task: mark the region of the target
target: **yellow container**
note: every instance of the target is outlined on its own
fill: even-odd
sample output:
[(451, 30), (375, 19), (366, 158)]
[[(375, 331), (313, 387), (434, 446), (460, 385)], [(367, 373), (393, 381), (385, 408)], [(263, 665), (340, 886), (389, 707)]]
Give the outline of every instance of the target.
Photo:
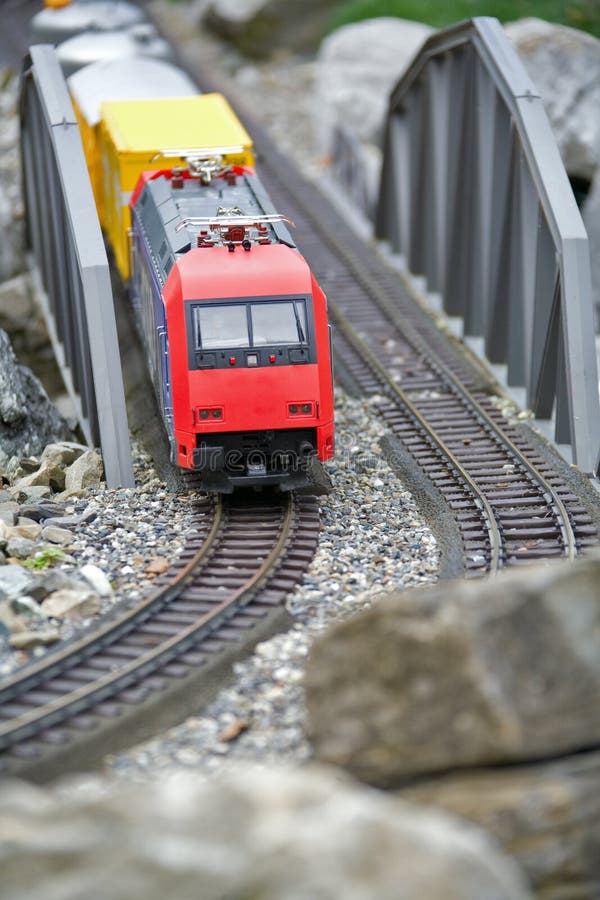
[(110, 101), (101, 104), (100, 143), (103, 188), (100, 193), (104, 207), (99, 213), (122, 277), (127, 280), (129, 273), (129, 231), (131, 224), (129, 202), (141, 172), (186, 165), (187, 158), (214, 152), (222, 156), (224, 163), (253, 166), (254, 160), (251, 139), (224, 97), (219, 94), (206, 94), (197, 96), (154, 100)]

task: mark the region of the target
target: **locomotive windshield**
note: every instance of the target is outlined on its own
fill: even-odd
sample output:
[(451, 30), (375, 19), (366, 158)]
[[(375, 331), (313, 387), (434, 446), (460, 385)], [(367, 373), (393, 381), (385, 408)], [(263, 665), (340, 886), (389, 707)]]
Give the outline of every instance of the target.
[(195, 350), (246, 348), (284, 344), (306, 344), (307, 331), (305, 302), (301, 299), (269, 302), (253, 302), (246, 304), (194, 305), (192, 312), (192, 316)]

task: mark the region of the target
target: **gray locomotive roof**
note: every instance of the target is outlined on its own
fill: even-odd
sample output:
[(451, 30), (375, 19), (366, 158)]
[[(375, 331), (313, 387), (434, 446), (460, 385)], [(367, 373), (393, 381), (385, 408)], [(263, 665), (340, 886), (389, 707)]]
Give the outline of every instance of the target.
[[(136, 210), (153, 251), (154, 260), (163, 284), (177, 255), (188, 251), (191, 246), (195, 246), (199, 228), (187, 222), (188, 219), (207, 217), (217, 218), (221, 207), (237, 207), (246, 215), (250, 217), (275, 214), (275, 210), (259, 178), (255, 175), (244, 175), (237, 179), (236, 185), (225, 188), (221, 179), (215, 179), (208, 185), (201, 185), (196, 181), (188, 180), (182, 190), (172, 190), (169, 180), (159, 177), (148, 182), (137, 205)], [(283, 222), (275, 222), (269, 226), (274, 242), (294, 247), (296, 246)]]
[(140, 57), (131, 57), (122, 59), (99, 61), (86, 66), (73, 74), (68, 78), (69, 89), (85, 119), (91, 125), (96, 125), (100, 117), (100, 106), (103, 101), (150, 99), (196, 95), (200, 92), (188, 76), (180, 69), (166, 61)]

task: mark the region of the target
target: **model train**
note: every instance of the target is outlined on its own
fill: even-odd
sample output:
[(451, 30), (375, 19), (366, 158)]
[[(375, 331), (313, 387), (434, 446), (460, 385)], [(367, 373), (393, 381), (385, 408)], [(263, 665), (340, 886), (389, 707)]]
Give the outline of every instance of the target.
[(287, 219), (276, 211), (255, 171), (252, 141), (223, 95), (199, 94), (183, 73), (167, 62), (140, 58), (91, 64), (69, 77), (68, 84), (80, 128), (100, 222), (130, 296), (170, 447), (172, 461), (179, 467), (199, 473), (204, 489), (229, 493), (237, 486), (277, 485), (280, 489), (326, 489), (328, 481), (320, 464), (332, 456), (334, 439), (331, 347), (326, 298), (289, 233)]

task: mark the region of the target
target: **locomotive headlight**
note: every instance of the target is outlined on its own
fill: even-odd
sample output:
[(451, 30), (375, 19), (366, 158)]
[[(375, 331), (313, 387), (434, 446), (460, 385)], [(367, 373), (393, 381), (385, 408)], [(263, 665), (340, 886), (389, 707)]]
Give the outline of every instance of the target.
[(309, 402), (304, 402), (302, 403), (292, 403), (288, 405), (288, 414), (294, 416), (300, 415), (304, 415), (304, 416), (313, 414), (313, 403)]
[(210, 419), (214, 420), (218, 420), (222, 419), (224, 415), (224, 411), (222, 407), (214, 407), (212, 408), (202, 408), (198, 409), (198, 416), (200, 420), (205, 421)]

